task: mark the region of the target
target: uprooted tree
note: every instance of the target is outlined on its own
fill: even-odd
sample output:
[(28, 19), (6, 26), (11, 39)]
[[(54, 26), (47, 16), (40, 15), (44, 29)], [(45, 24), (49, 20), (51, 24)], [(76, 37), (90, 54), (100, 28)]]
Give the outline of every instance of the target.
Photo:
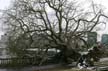
[[(20, 53), (22, 53), (23, 55), (25, 49), (31, 48), (35, 48), (44, 49), (45, 51), (42, 56), (44, 60), (44, 58), (45, 54), (49, 48), (55, 48), (61, 51), (61, 59), (63, 59), (66, 63), (68, 60), (68, 58), (76, 59), (78, 58), (77, 56), (79, 56), (78, 51), (76, 51), (76, 46), (78, 49), (78, 42), (80, 41), (84, 42), (85, 45), (87, 45), (86, 41), (85, 40), (87, 32), (92, 32), (97, 25), (102, 23), (106, 23), (102, 19), (108, 18), (106, 15), (104, 15), (102, 10), (98, 8), (92, 3), (92, 4), (89, 10), (86, 10), (81, 7), (77, 2), (72, 0), (71, 2), (67, 0), (16, 0), (13, 2), (13, 6), (9, 9), (5, 11), (4, 12), (4, 21), (8, 26), (9, 38), (8, 47), (13, 51), (11, 52), (17, 53), (18, 51), (19, 56), (21, 56)], [(75, 54), (76, 52), (76, 55)]]

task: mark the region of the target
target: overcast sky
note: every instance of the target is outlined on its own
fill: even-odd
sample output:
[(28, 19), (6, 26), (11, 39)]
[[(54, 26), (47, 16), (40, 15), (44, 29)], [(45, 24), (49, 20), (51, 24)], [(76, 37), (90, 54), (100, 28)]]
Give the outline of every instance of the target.
[[(0, 9), (7, 9), (9, 7), (10, 3), (12, 0), (0, 0)], [(93, 0), (95, 3), (100, 4), (102, 5), (105, 6), (106, 9), (105, 10), (106, 13), (108, 13), (108, 0)], [(106, 26), (106, 28), (100, 31), (98, 31), (99, 37), (101, 34), (108, 33), (107, 29), (108, 30), (108, 25)], [(84, 1), (87, 1), (89, 2), (92, 1), (92, 0), (79, 0), (79, 1), (82, 1), (82, 4), (86, 3)], [(2, 25), (0, 24), (1, 28), (0, 28), (0, 35), (4, 33), (2, 32)], [(108, 24), (108, 23), (107, 23)]]
[[(10, 3), (11, 0), (0, 0), (0, 11), (2, 9), (3, 10), (9, 7)], [(4, 32), (3, 34), (2, 24), (0, 20), (0, 38), (2, 34), (3, 36)], [(1, 16), (1, 11), (0, 14)]]
[(0, 0), (0, 9), (4, 9), (9, 6), (11, 0)]

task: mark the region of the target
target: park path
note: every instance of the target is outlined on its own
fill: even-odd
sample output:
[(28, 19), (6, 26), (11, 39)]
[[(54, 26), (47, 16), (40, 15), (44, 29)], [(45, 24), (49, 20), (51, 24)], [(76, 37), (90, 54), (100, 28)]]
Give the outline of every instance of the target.
[(107, 61), (108, 61), (108, 57), (104, 58), (102, 58), (101, 57), (100, 62)]

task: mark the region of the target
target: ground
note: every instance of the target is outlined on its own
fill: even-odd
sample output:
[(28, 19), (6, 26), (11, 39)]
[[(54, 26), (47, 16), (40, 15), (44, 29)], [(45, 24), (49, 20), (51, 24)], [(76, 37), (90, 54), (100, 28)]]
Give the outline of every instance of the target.
[[(48, 69), (44, 70), (46, 69), (42, 70), (34, 70), (37, 71), (96, 71), (94, 70), (84, 70), (86, 69), (81, 70), (77, 68), (67, 67), (57, 67), (59, 68), (54, 68)], [(108, 60), (104, 61), (98, 62), (95, 62), (95, 66), (101, 67), (108, 66)], [(103, 60), (103, 59), (102, 58), (102, 60)]]
[(76, 68), (54, 68), (56, 69), (52, 69), (42, 70), (36, 70), (39, 71), (96, 71), (94, 70), (90, 70), (84, 69), (80, 70)]

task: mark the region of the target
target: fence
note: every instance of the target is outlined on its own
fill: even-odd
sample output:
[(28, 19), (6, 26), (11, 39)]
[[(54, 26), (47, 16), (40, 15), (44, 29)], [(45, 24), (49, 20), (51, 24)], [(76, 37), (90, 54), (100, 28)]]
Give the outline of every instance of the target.
[(39, 64), (39, 59), (35, 58), (37, 57), (34, 57), (30, 58), (0, 58), (0, 67), (5, 67), (3, 66), (7, 67), (5, 66), (9, 67), (13, 66), (11, 67), (16, 66), (20, 66), (31, 65), (35, 65)]

